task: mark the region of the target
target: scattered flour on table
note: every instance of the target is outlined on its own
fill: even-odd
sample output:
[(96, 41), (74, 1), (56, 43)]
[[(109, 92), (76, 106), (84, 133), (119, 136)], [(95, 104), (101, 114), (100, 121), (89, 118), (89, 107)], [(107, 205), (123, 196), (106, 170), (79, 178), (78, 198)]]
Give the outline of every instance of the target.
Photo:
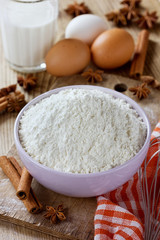
[(102, 92), (98, 90), (69, 89), (61, 91), (57, 94), (53, 94), (49, 97), (42, 100), (25, 111), (20, 121), (20, 126), (19, 133), (21, 144), (29, 155), (36, 161), (44, 165), (59, 171), (75, 173), (91, 173), (104, 171), (124, 163), (135, 155), (143, 145), (146, 137), (146, 126), (142, 119), (132, 107), (122, 99), (117, 99), (108, 94)]

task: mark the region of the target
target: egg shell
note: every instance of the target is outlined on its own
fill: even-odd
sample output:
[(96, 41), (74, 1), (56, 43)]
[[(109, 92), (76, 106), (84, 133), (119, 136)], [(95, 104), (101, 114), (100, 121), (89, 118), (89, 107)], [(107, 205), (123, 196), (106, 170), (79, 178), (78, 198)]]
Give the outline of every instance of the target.
[(49, 51), (46, 56), (45, 60), (46, 64), (46, 68), (48, 72), (55, 76), (66, 76), (75, 74), (80, 72), (81, 71), (89, 64), (90, 60), (90, 50), (88, 46), (88, 45), (81, 41), (76, 39), (63, 39), (55, 44)]
[(128, 62), (131, 58), (133, 54), (134, 50), (134, 41), (131, 35), (126, 31), (123, 29), (115, 28), (104, 32), (97, 37), (93, 43), (91, 47), (91, 51), (93, 60), (96, 65), (101, 68), (106, 69), (111, 69), (119, 67), (123, 65)]
[(98, 16), (91, 14), (85, 14), (76, 17), (71, 20), (67, 26), (65, 32), (65, 38), (74, 38), (79, 39), (89, 45), (91, 45), (95, 38), (101, 33), (107, 29), (107, 25), (105, 21), (101, 18)]

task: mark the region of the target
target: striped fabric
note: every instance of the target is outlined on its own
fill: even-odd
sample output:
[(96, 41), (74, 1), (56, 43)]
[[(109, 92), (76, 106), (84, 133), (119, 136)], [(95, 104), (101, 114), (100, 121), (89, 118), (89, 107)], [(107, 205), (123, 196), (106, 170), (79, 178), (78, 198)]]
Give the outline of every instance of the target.
[[(142, 198), (140, 187), (138, 179), (138, 173), (136, 173), (129, 181), (122, 186), (115, 190), (102, 196), (97, 197), (97, 207), (94, 220), (95, 234), (94, 240), (108, 240), (112, 239), (117, 240), (139, 240), (144, 239), (143, 234), (144, 236), (144, 216)], [(147, 167), (147, 179), (150, 184), (152, 179), (155, 173), (154, 169), (156, 168), (157, 156), (155, 156)], [(160, 121), (154, 130), (152, 134), (151, 139), (160, 136)], [(158, 151), (158, 145), (149, 148), (147, 157), (148, 159), (152, 156), (153, 152)], [(160, 184), (160, 176), (158, 176), (158, 181)], [(143, 165), (142, 170), (143, 172)]]

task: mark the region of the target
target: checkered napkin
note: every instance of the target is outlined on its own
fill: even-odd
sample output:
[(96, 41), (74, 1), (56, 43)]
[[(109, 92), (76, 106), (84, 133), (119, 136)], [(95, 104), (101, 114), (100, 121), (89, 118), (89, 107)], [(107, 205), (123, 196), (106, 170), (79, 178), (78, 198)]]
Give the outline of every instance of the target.
[[(142, 196), (139, 182), (138, 171), (129, 181), (122, 186), (115, 190), (102, 196), (97, 197), (97, 207), (94, 220), (95, 234), (94, 240), (108, 240), (112, 239), (117, 240), (139, 240), (143, 239), (144, 231), (144, 216)], [(153, 179), (155, 172), (157, 161), (157, 154), (151, 161), (147, 167), (147, 180), (150, 186)], [(160, 136), (160, 122), (159, 122), (153, 132), (151, 137), (151, 141), (155, 137)], [(147, 156), (148, 160), (152, 155), (152, 154), (158, 150), (158, 145), (150, 147)], [(159, 173), (157, 183), (160, 183), (160, 175)], [(143, 164), (142, 166), (142, 172), (143, 170)]]

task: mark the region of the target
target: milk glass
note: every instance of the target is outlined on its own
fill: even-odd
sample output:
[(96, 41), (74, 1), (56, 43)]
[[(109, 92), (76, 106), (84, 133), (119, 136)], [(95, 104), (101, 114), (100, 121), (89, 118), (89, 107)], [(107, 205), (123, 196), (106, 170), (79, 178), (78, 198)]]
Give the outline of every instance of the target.
[(53, 45), (56, 33), (58, 12), (58, 0), (16, 0), (1, 0), (1, 31), (4, 54), (6, 59), (12, 68), (18, 71), (23, 72), (31, 72), (42, 71), (46, 69), (46, 65), (44, 59), (47, 52), (51, 47)]

